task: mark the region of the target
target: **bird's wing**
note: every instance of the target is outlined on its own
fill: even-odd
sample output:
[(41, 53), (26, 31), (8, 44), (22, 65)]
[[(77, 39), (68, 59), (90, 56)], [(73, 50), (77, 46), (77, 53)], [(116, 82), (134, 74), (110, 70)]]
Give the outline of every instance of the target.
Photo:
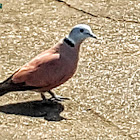
[[(50, 53), (46, 52), (45, 54), (43, 51), (42, 55), (40, 54), (33, 59), (28, 63), (23, 66), (13, 75), (12, 79), (14, 83), (20, 83), (24, 82), (29, 84), (29, 86), (43, 86), (44, 82), (45, 81), (48, 76), (49, 78), (48, 73), (49, 75), (52, 68), (53, 70), (53, 67), (56, 67), (59, 60), (60, 54), (56, 53)], [(44, 78), (44, 80), (43, 79), (43, 77), (46, 77), (46, 78)], [(35, 84), (32, 83), (37, 83)]]

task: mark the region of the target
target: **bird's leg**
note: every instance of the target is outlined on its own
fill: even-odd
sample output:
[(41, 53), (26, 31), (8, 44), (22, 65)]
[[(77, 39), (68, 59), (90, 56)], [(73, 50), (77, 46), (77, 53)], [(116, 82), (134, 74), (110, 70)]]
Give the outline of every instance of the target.
[(48, 92), (50, 93), (52, 97), (51, 96), (51, 100), (62, 101), (67, 100), (71, 100), (68, 98), (63, 97), (59, 96), (56, 96), (53, 92), (49, 90)]
[(44, 94), (42, 92), (41, 94), (41, 98), (46, 101), (47, 100)]
[(43, 93), (41, 93), (42, 103), (46, 103), (48, 100)]

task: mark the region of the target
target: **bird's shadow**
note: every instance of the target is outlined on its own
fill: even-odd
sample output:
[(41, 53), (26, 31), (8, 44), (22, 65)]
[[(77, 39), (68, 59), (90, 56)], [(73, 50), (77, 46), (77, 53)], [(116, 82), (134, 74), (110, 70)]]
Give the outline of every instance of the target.
[(60, 114), (64, 109), (64, 106), (60, 103), (55, 101), (55, 102), (50, 100), (46, 100), (44, 103), (42, 100), (35, 100), (37, 101), (32, 101), (19, 103), (4, 105), (5, 106), (0, 106), (0, 112), (2, 112), (8, 114), (22, 115), (26, 116), (37, 117), (42, 117), (46, 120), (51, 121), (59, 121), (66, 118), (61, 117)]

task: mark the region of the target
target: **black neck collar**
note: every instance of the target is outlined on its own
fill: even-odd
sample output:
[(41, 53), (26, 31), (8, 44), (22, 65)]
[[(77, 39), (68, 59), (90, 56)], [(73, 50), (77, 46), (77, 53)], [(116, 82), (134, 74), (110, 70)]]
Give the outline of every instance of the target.
[(74, 47), (75, 46), (74, 43), (67, 38), (65, 36), (64, 41), (64, 42), (68, 44), (69, 46)]

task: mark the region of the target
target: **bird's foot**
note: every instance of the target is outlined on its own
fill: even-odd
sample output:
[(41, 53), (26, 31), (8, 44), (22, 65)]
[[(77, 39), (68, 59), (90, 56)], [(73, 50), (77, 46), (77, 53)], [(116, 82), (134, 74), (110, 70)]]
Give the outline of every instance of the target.
[(55, 94), (55, 96), (50, 98), (49, 100), (54, 101), (63, 102), (65, 100), (69, 100), (71, 99), (60, 96), (56, 96)]
[(60, 96), (53, 95), (51, 98), (47, 99), (43, 93), (41, 93), (42, 103), (55, 102), (63, 102), (65, 100), (69, 100), (71, 99), (67, 98)]
[(50, 93), (52, 97), (49, 99), (52, 101), (57, 101), (61, 102), (65, 100), (69, 100), (71, 99), (67, 98), (55, 95), (52, 91), (49, 90), (48, 92)]

